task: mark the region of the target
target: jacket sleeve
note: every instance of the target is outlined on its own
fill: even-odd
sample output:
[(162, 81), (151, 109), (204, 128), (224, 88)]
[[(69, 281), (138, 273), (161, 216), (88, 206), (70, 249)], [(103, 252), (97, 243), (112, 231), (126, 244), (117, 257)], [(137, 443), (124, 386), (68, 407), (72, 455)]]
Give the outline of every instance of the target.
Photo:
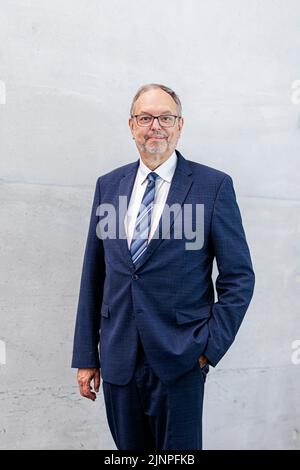
[(218, 269), (218, 275), (216, 281), (216, 288), (218, 300), (212, 307), (212, 314), (208, 322), (209, 333), (207, 345), (203, 353), (214, 368), (230, 347), (241, 324), (253, 294), (255, 279), (249, 250), (246, 239), (231, 177), (226, 175), (221, 184), (215, 200), (211, 224), (211, 242)]
[(100, 368), (99, 351), (99, 334), (101, 317), (100, 313), (100, 309), (103, 293), (103, 287), (105, 275), (105, 267), (104, 258), (103, 241), (97, 237), (96, 228), (99, 218), (96, 214), (97, 207), (100, 203), (100, 178), (98, 178), (94, 195), (86, 244), (83, 262), (75, 328), (71, 368)]

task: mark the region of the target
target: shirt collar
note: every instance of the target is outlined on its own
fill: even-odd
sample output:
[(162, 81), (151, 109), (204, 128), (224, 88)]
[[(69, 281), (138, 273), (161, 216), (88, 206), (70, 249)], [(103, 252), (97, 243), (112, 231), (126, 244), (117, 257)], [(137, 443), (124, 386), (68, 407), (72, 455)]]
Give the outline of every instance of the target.
[[(157, 167), (154, 171), (159, 177), (166, 181), (170, 183), (174, 174), (176, 168), (177, 162), (177, 156), (175, 152), (175, 150), (170, 157), (163, 163)], [(139, 163), (139, 172), (141, 176), (142, 182), (143, 183), (148, 175), (152, 170), (151, 170), (145, 165), (140, 156)]]

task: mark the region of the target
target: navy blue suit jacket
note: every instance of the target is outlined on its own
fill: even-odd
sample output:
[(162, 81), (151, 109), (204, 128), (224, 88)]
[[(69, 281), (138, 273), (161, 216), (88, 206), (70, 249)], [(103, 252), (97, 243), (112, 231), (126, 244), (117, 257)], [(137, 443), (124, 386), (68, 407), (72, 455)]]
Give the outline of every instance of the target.
[[(135, 266), (132, 261), (125, 236), (114, 239), (101, 239), (97, 236), (96, 227), (99, 220), (96, 210), (99, 204), (109, 203), (118, 208), (119, 195), (130, 197), (138, 167), (139, 161), (118, 168), (98, 178), (95, 193), (84, 257), (73, 347), (72, 368), (101, 368), (102, 380), (119, 385), (126, 385), (133, 376), (139, 334), (150, 365), (162, 382), (170, 383), (195, 366), (202, 353), (207, 357), (211, 365), (216, 366), (233, 342), (250, 302), (254, 287), (254, 272), (231, 177), (225, 173), (201, 164), (187, 160), (176, 150), (178, 161), (167, 198), (167, 205), (204, 204), (204, 240), (202, 248), (197, 250), (185, 250), (187, 239), (176, 239), (171, 237), (172, 225), (169, 238), (153, 238)], [(218, 268), (216, 283), (217, 301), (214, 297), (214, 288), (211, 276), (214, 257)], [(171, 219), (174, 226), (175, 213)]]

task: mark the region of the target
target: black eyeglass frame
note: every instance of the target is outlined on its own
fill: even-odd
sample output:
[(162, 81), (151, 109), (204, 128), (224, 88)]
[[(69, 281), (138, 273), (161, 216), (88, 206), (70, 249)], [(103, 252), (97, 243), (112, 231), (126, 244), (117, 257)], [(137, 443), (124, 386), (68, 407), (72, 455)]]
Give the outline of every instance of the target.
[[(132, 118), (136, 118), (137, 125), (140, 127), (148, 127), (152, 125), (155, 119), (158, 119), (158, 121), (161, 127), (166, 127), (166, 128), (170, 127), (174, 127), (176, 122), (176, 119), (174, 120), (174, 124), (172, 125), (167, 125), (169, 126), (163, 125), (161, 124), (159, 118), (162, 117), (171, 116), (175, 118), (180, 118), (179, 119), (183, 116), (167, 114), (163, 115), (159, 115), (155, 116), (148, 114), (140, 114), (138, 115), (131, 115)], [(152, 118), (152, 122), (146, 125), (140, 125), (138, 122), (137, 117), (139, 117), (140, 116), (148, 116)]]

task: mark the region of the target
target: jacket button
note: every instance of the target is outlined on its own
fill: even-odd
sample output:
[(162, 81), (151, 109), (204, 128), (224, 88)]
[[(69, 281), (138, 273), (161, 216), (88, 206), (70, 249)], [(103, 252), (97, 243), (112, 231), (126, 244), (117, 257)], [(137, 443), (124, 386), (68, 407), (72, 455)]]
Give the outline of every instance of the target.
[(135, 280), (139, 279), (139, 276), (137, 274), (133, 274), (132, 277), (133, 280)]

